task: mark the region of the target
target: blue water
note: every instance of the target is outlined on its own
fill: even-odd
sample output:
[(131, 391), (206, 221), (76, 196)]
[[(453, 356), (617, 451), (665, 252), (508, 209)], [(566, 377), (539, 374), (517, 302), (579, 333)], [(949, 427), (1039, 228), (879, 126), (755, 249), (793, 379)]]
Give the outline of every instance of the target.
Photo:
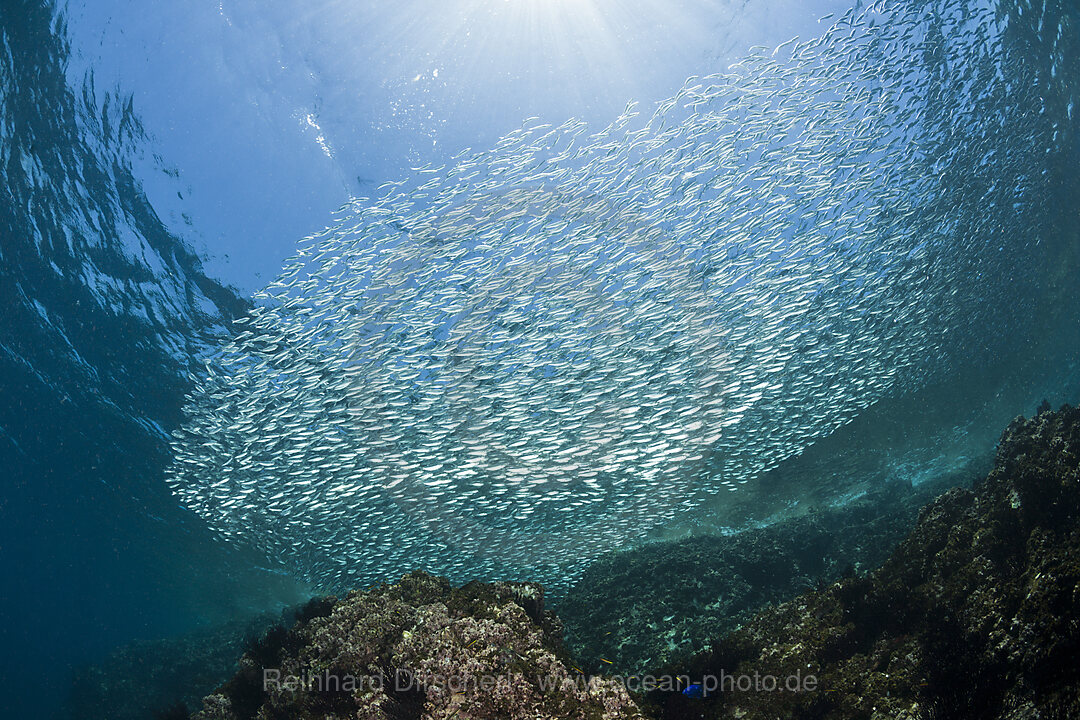
[[(146, 13), (140, 3), (69, 5), (5, 0), (0, 6), (0, 704), (4, 717), (48, 717), (59, 710), (74, 668), (136, 639), (167, 637), (297, 603), (315, 588), (338, 588), (406, 572), (409, 561), (461, 578), (497, 576), (501, 570), (558, 584), (581, 570), (578, 564), (543, 563), (510, 550), (531, 534), (546, 552), (572, 542), (581, 562), (606, 548), (768, 523), (807, 503), (840, 503), (887, 478), (921, 482), (982, 462), (1009, 418), (1080, 398), (1080, 151), (1075, 139), (1080, 14), (1072, 3), (1021, 1), (936, 3), (953, 42), (976, 48), (984, 34), (997, 34), (1002, 54), (977, 72), (975, 51), (903, 60), (917, 67), (916, 88), (950, 88), (948, 96), (908, 92), (875, 138), (911, 133), (911, 153), (854, 155), (853, 178), (877, 178), (866, 193), (825, 196), (864, 221), (859, 204), (886, 199), (924, 214), (859, 226), (860, 243), (842, 250), (859, 262), (879, 251), (880, 267), (921, 270), (890, 287), (885, 275), (854, 271), (816, 298), (895, 300), (879, 321), (847, 344), (832, 323), (826, 362), (789, 365), (782, 394), (759, 399), (752, 391), (733, 391), (729, 410), (745, 403), (741, 426), (680, 437), (677, 461), (659, 478), (621, 466), (600, 490), (526, 490), (496, 475), (506, 462), (491, 460), (485, 493), (511, 489), (458, 507), (448, 501), (468, 490), (454, 479), (451, 493), (423, 490), (430, 477), (405, 474), (422, 522), (477, 531), (475, 539), (450, 532), (441, 540), (456, 551), (399, 556), (388, 550), (359, 573), (340, 573), (333, 555), (356, 542), (428, 543), (411, 525), (348, 524), (325, 507), (338, 495), (303, 496), (306, 486), (286, 479), (323, 461), (332, 469), (312, 480), (335, 488), (348, 477), (342, 459), (375, 444), (348, 423), (298, 415), (305, 424), (284, 435), (293, 446), (301, 431), (348, 437), (348, 447), (309, 444), (304, 463), (273, 456), (275, 484), (308, 525), (282, 532), (266, 521), (275, 508), (268, 493), (243, 512), (221, 513), (207, 498), (243, 498), (246, 476), (214, 495), (236, 446), (211, 454), (205, 473), (177, 474), (177, 458), (193, 457), (172, 432), (185, 427), (196, 445), (214, 434), (205, 428), (250, 417), (232, 406), (216, 408), (198, 388), (237, 388), (251, 366), (252, 340), (228, 341), (250, 325), (242, 317), (278, 318), (254, 333), (258, 342), (289, 340), (271, 298), (253, 296), (278, 276), (279, 286), (307, 271), (295, 262), (297, 247), (343, 250), (377, 268), (376, 248), (406, 264), (417, 262), (412, 281), (446, 282), (459, 246), (413, 243), (412, 231), (432, 205), (419, 187), (436, 175), (447, 188), (457, 168), (473, 166), (464, 148), (498, 148), (478, 162), (487, 172), (543, 132), (499, 141), (524, 123), (589, 122), (593, 133), (619, 117), (628, 100), (640, 100), (644, 121), (689, 76), (721, 71), (754, 51), (777, 65), (748, 74), (747, 84), (786, 80), (783, 50), (772, 49), (799, 33), (807, 40), (822, 34), (849, 9), (844, 3), (776, 3), (783, 24), (739, 3), (688, 3), (659, 13), (645, 2), (636, 14), (609, 3), (527, 2), (528, 22), (501, 1), (470, 16), (450, 4), (426, 23), (418, 2), (380, 11), (373, 3), (306, 5), (302, 14), (291, 3), (159, 7)], [(744, 258), (721, 242), (700, 244), (700, 232), (760, 227), (683, 190), (657, 226), (694, 251), (696, 291), (713, 298), (707, 278), (733, 292), (751, 293), (756, 303), (743, 314), (685, 312), (693, 297), (684, 291), (657, 319), (642, 320), (653, 332), (730, 331), (734, 369), (767, 367), (772, 352), (768, 308), (794, 312), (804, 299), (785, 272), (821, 267), (799, 255), (799, 234), (784, 238), (786, 261), (763, 255), (756, 274), (733, 271)], [(631, 208), (653, 221), (644, 189), (670, 162), (614, 153), (610, 175), (628, 182), (596, 185), (610, 206)], [(367, 343), (370, 355), (438, 372), (450, 332), (411, 346), (405, 336)], [(365, 328), (333, 282), (303, 299), (327, 311), (291, 327)], [(352, 197), (382, 197), (405, 241), (355, 220), (380, 200), (360, 201), (343, 215), (333, 213)], [(444, 418), (473, 422), (453, 406), (392, 412), (396, 429)], [(767, 156), (732, 191), (754, 192), (783, 175)], [(454, 461), (455, 444), (445, 442), (431, 456), (401, 444), (389, 456), (423, 464)], [(688, 344), (698, 380), (678, 386), (685, 394), (709, 385), (708, 343)], [(588, 326), (589, 312), (560, 316), (562, 325), (526, 337), (549, 343)], [(483, 208), (511, 209), (513, 182), (482, 186)], [(258, 391), (247, 397), (270, 408), (289, 407), (309, 391)], [(336, 399), (342, 369), (332, 363), (313, 387), (320, 401)], [(542, 231), (553, 248), (608, 210)], [(520, 385), (496, 379), (467, 397), (513, 400)], [(405, 296), (394, 307), (423, 330), (431, 307)], [(873, 228), (933, 227), (925, 242), (888, 239)], [(590, 500), (556, 533), (535, 518), (558, 516), (559, 506)], [(590, 441), (566, 434), (567, 421), (538, 422), (550, 443)], [(398, 487), (382, 458), (364, 470), (373, 487)], [(474, 294), (484, 285), (479, 268), (498, 254), (469, 247)], [(620, 397), (629, 406), (676, 406), (675, 394)], [(390, 508), (405, 496), (342, 501), (341, 508)], [(558, 377), (564, 356), (538, 353), (543, 381)], [(583, 365), (607, 372), (608, 350), (597, 340)], [(697, 125), (671, 110), (671, 143)], [(512, 432), (476, 430), (472, 438), (510, 444)], [(654, 296), (631, 297), (632, 317), (644, 318)], [(477, 325), (477, 334), (504, 332), (506, 317)], [(608, 140), (585, 140), (584, 168)], [(291, 373), (308, 358), (309, 347), (285, 356)], [(207, 382), (204, 358), (217, 357), (220, 380)], [(628, 243), (617, 232), (595, 240), (598, 248)], [(832, 386), (811, 393), (802, 384), (827, 375)], [(458, 206), (475, 207), (480, 194), (467, 186)], [(989, 10), (966, 27), (960, 9)], [(904, 287), (930, 287), (932, 296), (904, 296)], [(822, 149), (847, 148), (860, 129)], [(796, 204), (803, 195), (772, 192), (768, 196)], [(517, 361), (492, 364), (510, 379)], [(412, 169), (429, 163), (449, 170), (426, 174)], [(609, 355), (622, 362), (624, 344), (612, 343)], [(917, 146), (927, 165), (908, 165)], [(955, 78), (980, 78), (982, 87), (953, 82)], [(749, 117), (744, 143), (758, 139)]]

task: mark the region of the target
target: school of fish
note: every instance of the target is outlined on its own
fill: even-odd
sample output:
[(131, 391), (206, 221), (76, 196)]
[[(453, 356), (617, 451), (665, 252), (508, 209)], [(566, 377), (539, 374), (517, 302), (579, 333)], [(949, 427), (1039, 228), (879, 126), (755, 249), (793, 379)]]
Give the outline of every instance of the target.
[(1031, 217), (1039, 211), (1040, 159), (1057, 137), (1039, 112), (1039, 96), (1018, 83), (1000, 46), (1005, 20), (971, 0), (883, 2), (824, 19), (820, 37), (757, 49), (720, 74), (690, 78), (678, 94), (646, 113), (633, 106), (600, 132), (574, 120), (553, 128), (534, 118), (486, 152), (463, 152), (446, 167), (420, 168), (417, 177), (342, 208), (331, 227), (304, 241), (278, 279), (257, 296), (257, 307), (196, 380), (168, 479), (177, 496), (223, 537), (259, 549), (320, 588), (340, 588), (392, 578), (415, 566), (456, 579), (525, 577), (563, 588), (598, 553), (627, 546), (715, 493), (733, 491), (886, 396), (907, 391), (949, 368), (970, 339), (1023, 320), (1023, 304), (1000, 302), (1009, 277), (1025, 272)]

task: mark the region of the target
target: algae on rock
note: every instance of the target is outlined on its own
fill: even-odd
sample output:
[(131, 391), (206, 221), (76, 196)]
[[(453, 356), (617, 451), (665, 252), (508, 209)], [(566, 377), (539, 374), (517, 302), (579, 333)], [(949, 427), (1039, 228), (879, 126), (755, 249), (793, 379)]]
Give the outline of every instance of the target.
[(852, 577), (765, 611), (688, 664), (692, 675), (816, 675), (816, 690), (809, 692), (718, 692), (693, 705), (677, 695), (654, 693), (649, 700), (665, 718), (692, 717), (758, 719), (785, 717), (810, 718), (1018, 718), (1067, 719), (1080, 717), (1080, 542), (1080, 409), (1065, 407), (1059, 412), (1043, 411), (1030, 420), (1016, 419), (1003, 434), (993, 470), (974, 490), (952, 489), (924, 508), (916, 526), (880, 570), (866, 577)]
[(920, 507), (946, 488), (973, 480), (966, 472), (915, 486), (897, 481), (873, 489), (842, 506), (818, 508), (768, 525), (728, 535), (710, 535), (654, 543), (605, 555), (593, 563), (555, 608), (567, 628), (567, 645), (584, 670), (603, 670), (602, 660), (614, 663), (607, 668), (629, 673), (643, 673), (693, 653), (704, 651), (708, 642), (738, 627), (767, 605), (784, 602), (820, 584), (875, 570), (915, 524)]
[(354, 592), (328, 607), (328, 614), (309, 619), (243, 656), (240, 673), (204, 701), (204, 709), (193, 717), (199, 720), (382, 718), (460, 718), (620, 720), (643, 717), (622, 684), (612, 679), (586, 678), (567, 667), (561, 642), (562, 628), (555, 616), (544, 609), (543, 587), (530, 583), (472, 583), (453, 589), (448, 581), (418, 571), (408, 574), (397, 583)]

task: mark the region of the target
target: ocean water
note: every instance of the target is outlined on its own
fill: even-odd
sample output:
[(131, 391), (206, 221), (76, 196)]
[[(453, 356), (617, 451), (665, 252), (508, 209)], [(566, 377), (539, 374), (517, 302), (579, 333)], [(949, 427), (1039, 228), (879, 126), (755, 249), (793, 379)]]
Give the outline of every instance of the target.
[[(7, 0), (0, 7), (0, 428), (0, 627), (4, 717), (48, 717), (59, 710), (74, 669), (132, 641), (169, 637), (277, 611), (315, 593), (365, 586), (420, 567), (462, 583), (473, 578), (538, 580), (562, 594), (596, 557), (645, 542), (764, 526), (815, 505), (839, 505), (893, 479), (918, 484), (982, 466), (1009, 418), (1080, 398), (1080, 193), (1076, 114), (1080, 11), (1070, 2), (944, 0), (798, 6), (776, 3), (786, 20), (770, 25), (759, 7), (695, 2), (654, 27), (610, 3), (522, 0), (523, 18), (504, 7), (441, 10), (424, 24), (422, 2), (387, 13), (328, 4), (303, 16), (287, 3), (170, 10), (152, 22), (127, 3), (63, 5)], [(521, 31), (521, 43), (471, 41)], [(325, 46), (355, 54), (332, 63)]]

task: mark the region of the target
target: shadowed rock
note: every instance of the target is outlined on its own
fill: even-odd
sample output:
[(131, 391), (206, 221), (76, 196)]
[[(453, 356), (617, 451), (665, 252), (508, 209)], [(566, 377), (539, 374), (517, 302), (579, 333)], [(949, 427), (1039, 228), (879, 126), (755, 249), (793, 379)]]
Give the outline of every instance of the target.
[(674, 694), (654, 693), (651, 699), (664, 717), (757, 718), (1074, 718), (1080, 716), (1080, 669), (1075, 662), (1080, 642), (1080, 410), (1068, 407), (1013, 422), (1001, 440), (994, 469), (973, 491), (954, 488), (923, 509), (916, 527), (877, 573), (848, 579), (765, 611), (717, 643), (712, 651), (691, 661), (691, 676), (765, 677), (815, 676), (815, 690), (800, 692), (768, 692), (755, 682), (755, 690), (717, 692), (696, 704)]

